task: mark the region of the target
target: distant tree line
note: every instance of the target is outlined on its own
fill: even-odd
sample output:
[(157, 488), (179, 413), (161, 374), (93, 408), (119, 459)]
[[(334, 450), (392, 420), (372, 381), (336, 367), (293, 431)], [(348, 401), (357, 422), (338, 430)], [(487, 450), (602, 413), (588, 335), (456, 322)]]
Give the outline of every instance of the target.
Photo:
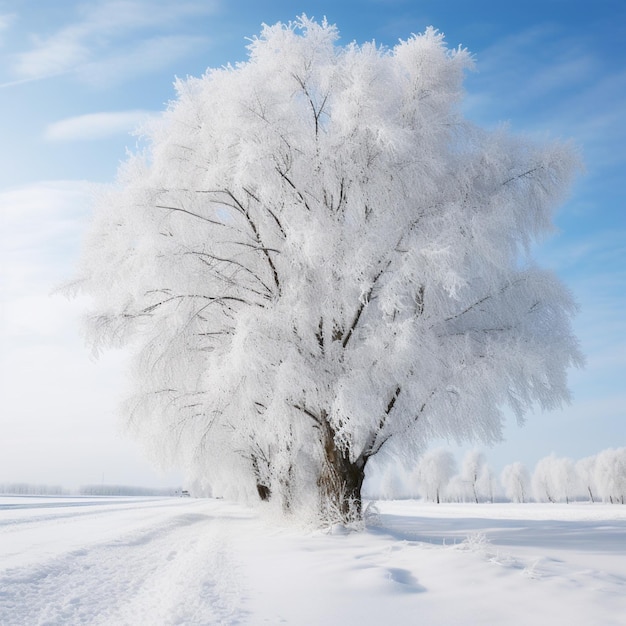
[(459, 467), (453, 454), (445, 448), (438, 448), (426, 452), (411, 471), (402, 476), (390, 467), (371, 480), (367, 495), (380, 498), (409, 497), (419, 497), (432, 502), (492, 502), (496, 501), (525, 502), (557, 502), (586, 501), (624, 504), (626, 500), (626, 447), (606, 449), (599, 453), (576, 461), (552, 454), (538, 461), (532, 472), (521, 462), (515, 462), (505, 466), (499, 476), (490, 468), (483, 452), (472, 450), (466, 454)]
[(13, 495), (69, 495), (70, 491), (59, 485), (35, 484), (23, 482), (7, 482), (5, 483), (0, 483), (0, 494)]
[(35, 484), (22, 482), (13, 482), (11, 483), (0, 483), (0, 494), (9, 495), (31, 495), (54, 496), (70, 496), (74, 495), (89, 496), (179, 496), (183, 495), (181, 488), (149, 488), (137, 486), (97, 484), (80, 486), (77, 490), (70, 490), (58, 485)]
[(79, 495), (94, 496), (172, 496), (181, 495), (181, 489), (173, 488), (150, 488), (135, 486), (98, 484), (86, 485), (80, 486), (78, 491)]

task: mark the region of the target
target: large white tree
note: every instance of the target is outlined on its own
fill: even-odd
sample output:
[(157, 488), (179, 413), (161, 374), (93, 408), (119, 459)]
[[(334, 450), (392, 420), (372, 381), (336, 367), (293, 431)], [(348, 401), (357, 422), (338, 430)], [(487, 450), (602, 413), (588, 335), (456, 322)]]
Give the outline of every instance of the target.
[(279, 499), (287, 509), (305, 503), (345, 519), (360, 513), (360, 491), (367, 462), (383, 448), (391, 455), (412, 455), (432, 437), (490, 441), (500, 438), (503, 407), (510, 406), (520, 421), (532, 405), (550, 409), (567, 400), (566, 369), (581, 360), (569, 323), (575, 308), (568, 292), (552, 274), (537, 267), (529, 256), (532, 243), (551, 230), (551, 216), (568, 188), (578, 158), (568, 146), (557, 142), (540, 144), (513, 136), (506, 130), (483, 131), (464, 119), (460, 110), (463, 75), (472, 59), (464, 49), (448, 50), (441, 34), (431, 28), (387, 50), (373, 44), (338, 46), (336, 27), (302, 17), (293, 23), (268, 26), (250, 43), (248, 61), (176, 82), (177, 97), (160, 119), (145, 129), (147, 148), (122, 166), (117, 185), (99, 196), (76, 286), (94, 299), (87, 329), (95, 348), (128, 345), (136, 357), (129, 420), (166, 461), (185, 466), (192, 476), (225, 494)]

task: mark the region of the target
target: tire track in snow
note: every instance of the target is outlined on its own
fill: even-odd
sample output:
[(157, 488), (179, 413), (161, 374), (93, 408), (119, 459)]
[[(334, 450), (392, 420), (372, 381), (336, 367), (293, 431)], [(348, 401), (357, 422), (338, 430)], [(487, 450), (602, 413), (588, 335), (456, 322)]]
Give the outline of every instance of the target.
[(91, 500), (85, 507), (71, 509), (62, 503), (59, 507), (46, 513), (33, 516), (33, 510), (0, 510), (0, 571), (41, 562), (71, 552), (75, 549), (110, 541), (121, 535), (152, 524), (158, 519), (172, 516), (180, 512), (181, 508), (192, 509), (202, 503), (195, 501), (182, 501), (175, 499), (147, 500), (131, 498), (114, 506)]
[[(228, 517), (213, 518), (210, 514), (193, 512), (177, 515), (155, 511), (155, 517), (161, 518), (106, 542), (80, 548), (35, 565), (6, 570), (0, 577), (0, 622), (3, 626), (112, 625), (118, 626), (144, 624), (236, 624), (244, 615), (241, 608), (242, 598), (236, 559), (229, 540)], [(115, 524), (115, 514), (110, 518)]]

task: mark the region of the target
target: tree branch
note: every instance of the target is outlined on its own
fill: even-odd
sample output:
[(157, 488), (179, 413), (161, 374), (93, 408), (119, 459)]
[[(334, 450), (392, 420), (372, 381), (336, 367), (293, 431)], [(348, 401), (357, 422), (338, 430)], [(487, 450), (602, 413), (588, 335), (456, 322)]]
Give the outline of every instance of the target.
[(241, 203), (234, 195), (231, 191), (226, 190), (225, 192), (235, 203), (241, 212), (245, 217), (250, 227), (254, 234), (256, 240), (264, 254), (272, 272), (278, 295), (281, 295), (281, 286), (276, 266), (275, 266), (274, 262), (269, 253), (269, 249), (264, 246), (258, 227), (252, 218), (249, 213)]
[(506, 180), (502, 183), (502, 187), (516, 180), (523, 178), (529, 177), (533, 173), (539, 170), (543, 169), (543, 166), (536, 166), (523, 173), (514, 176)]
[(306, 84), (304, 80), (294, 73), (292, 73), (292, 77), (296, 80), (302, 89), (307, 98), (312, 110), (314, 118), (315, 124), (315, 136), (317, 137), (319, 133), (319, 120), (321, 115), (324, 111), (324, 108), (328, 99), (328, 94), (325, 95), (323, 100), (319, 108), (316, 108), (313, 98), (310, 93)]
[(391, 437), (391, 433), (382, 439), (380, 443), (377, 443), (378, 437), (384, 428), (391, 413), (401, 392), (401, 387), (397, 386), (380, 419), (377, 430), (370, 436), (370, 440), (362, 455), (365, 460), (377, 453), (385, 442)]
[(300, 411), (306, 415), (314, 421), (317, 425), (322, 426), (322, 418), (314, 413), (306, 407), (302, 405), (291, 403), (290, 406)]
[(469, 312), (481, 304), (497, 295), (500, 295), (504, 293), (509, 289), (525, 280), (521, 278), (516, 280), (509, 283), (496, 292), (488, 294), (482, 298), (476, 301), (467, 307), (463, 310), (456, 314), (444, 319), (445, 322), (449, 322), (462, 316)]
[(180, 212), (199, 219), (208, 223), (226, 228), (233, 230), (237, 230), (231, 226), (220, 221), (211, 219), (189, 210), (180, 207), (176, 207), (164, 205), (153, 205), (157, 208), (176, 212)]
[(264, 308), (261, 304), (248, 301), (242, 298), (235, 296), (226, 296), (214, 297), (196, 294), (181, 294), (173, 296), (142, 309), (138, 314), (151, 314), (158, 308), (173, 301), (180, 300), (197, 298), (207, 300), (213, 303), (223, 303), (226, 301), (233, 301), (248, 305), (255, 305)]
[(286, 238), (286, 233), (280, 221), (273, 211), (267, 206), (263, 206), (259, 198), (252, 192), (247, 188), (243, 187), (244, 192), (248, 195), (266, 210), (275, 222), (283, 238)]
[(311, 212), (311, 209), (302, 193), (298, 190), (296, 186), (293, 182), (281, 168), (276, 165), (275, 169), (279, 174), (289, 185), (296, 193), (298, 197), (302, 202), (307, 210), (307, 211)]
[[(202, 258), (205, 257), (212, 260), (233, 265), (240, 268), (252, 276), (266, 290), (269, 295), (271, 295), (271, 290), (265, 282), (254, 272), (242, 263), (230, 258), (223, 258), (206, 252), (188, 251), (183, 254), (197, 256)], [(251, 290), (261, 296), (266, 297), (264, 294)]]
[(370, 299), (377, 282), (390, 265), (391, 261), (388, 261), (385, 267), (380, 270), (373, 280), (370, 288), (364, 298), (362, 298), (351, 324), (346, 332), (343, 336), (342, 341), (342, 347), (345, 349), (358, 324), (362, 314)]

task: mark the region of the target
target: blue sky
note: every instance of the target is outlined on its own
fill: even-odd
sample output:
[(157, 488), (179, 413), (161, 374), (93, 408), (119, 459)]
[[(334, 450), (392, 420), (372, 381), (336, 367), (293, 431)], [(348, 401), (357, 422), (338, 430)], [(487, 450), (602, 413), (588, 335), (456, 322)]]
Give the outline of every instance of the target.
[(50, 294), (54, 287), (71, 276), (89, 216), (89, 183), (111, 183), (121, 160), (137, 143), (129, 131), (147, 117), (158, 113), (173, 96), (173, 77), (199, 76), (208, 68), (246, 59), (246, 38), (258, 33), (262, 22), (288, 21), (302, 13), (338, 24), (342, 43), (371, 41), (388, 46), (431, 25), (444, 32), (450, 47), (465, 46), (475, 55), (478, 70), (467, 76), (466, 116), (487, 128), (506, 122), (513, 131), (539, 137), (571, 138), (581, 149), (586, 169), (557, 215), (556, 235), (537, 246), (536, 256), (542, 264), (554, 269), (569, 286), (582, 307), (575, 326), (588, 361), (585, 369), (570, 374), (574, 403), (558, 412), (529, 414), (525, 428), (507, 424), (504, 443), (485, 451), (495, 470), (516, 459), (531, 466), (550, 452), (577, 459), (626, 442), (626, 51), (626, 4), (619, 0), (528, 0), (522, 3), (451, 0), (267, 1), (249, 0), (0, 0), (0, 482), (23, 481), (73, 485), (98, 482), (155, 485), (178, 481), (177, 473), (161, 474), (150, 467), (138, 445), (118, 434), (116, 404), (124, 385), (124, 353), (110, 353), (95, 362), (83, 346), (78, 320), (85, 303)]

